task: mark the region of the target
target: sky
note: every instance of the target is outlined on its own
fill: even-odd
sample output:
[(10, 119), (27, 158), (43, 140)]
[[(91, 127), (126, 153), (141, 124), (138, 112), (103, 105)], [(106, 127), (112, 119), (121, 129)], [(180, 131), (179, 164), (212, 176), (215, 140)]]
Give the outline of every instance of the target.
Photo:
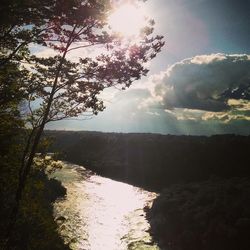
[(106, 109), (90, 120), (76, 119), (50, 123), (46, 129), (99, 131), (108, 132), (143, 132), (167, 134), (204, 135), (236, 133), (236, 134), (250, 135), (250, 0), (148, 0), (144, 5), (146, 13), (155, 20), (155, 34), (164, 35), (165, 45), (162, 50), (149, 66), (150, 71), (147, 76), (136, 82), (129, 89), (122, 91), (115, 89), (110, 89), (104, 92), (102, 97), (105, 101)]

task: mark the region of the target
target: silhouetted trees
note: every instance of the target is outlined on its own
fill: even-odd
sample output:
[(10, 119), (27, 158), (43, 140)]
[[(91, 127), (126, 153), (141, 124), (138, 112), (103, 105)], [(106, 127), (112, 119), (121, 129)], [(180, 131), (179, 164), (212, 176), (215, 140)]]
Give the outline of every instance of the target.
[(250, 137), (230, 135), (221, 135), (208, 137), (202, 136), (178, 136), (150, 134), (123, 134), (107, 133), (87, 132), (47, 131), (45, 135), (54, 137), (55, 141), (54, 147), (50, 150), (58, 150), (64, 152), (65, 159), (75, 163), (84, 165), (100, 174), (113, 178), (158, 191), (171, 184), (195, 181), (205, 180), (214, 175), (222, 177), (247, 176), (250, 175), (250, 169), (246, 163), (249, 161), (250, 149)]
[(250, 177), (240, 178), (221, 179), (213, 177), (209, 181), (186, 184), (174, 185), (164, 190), (154, 202), (152, 208), (149, 210), (148, 215), (151, 227), (151, 233), (156, 241), (159, 243), (160, 247), (167, 247), (173, 250), (192, 250), (196, 249), (203, 250), (219, 250), (223, 249), (232, 250), (248, 250), (250, 243)]

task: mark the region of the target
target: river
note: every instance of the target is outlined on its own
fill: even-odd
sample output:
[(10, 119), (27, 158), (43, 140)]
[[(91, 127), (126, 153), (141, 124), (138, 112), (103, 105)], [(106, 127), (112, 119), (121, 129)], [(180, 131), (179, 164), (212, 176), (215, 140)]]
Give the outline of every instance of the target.
[(54, 172), (53, 177), (61, 181), (67, 190), (67, 196), (63, 199), (58, 199), (54, 205), (54, 214), (59, 227), (59, 231), (66, 243), (69, 243), (71, 249), (76, 250), (137, 250), (158, 250), (157, 245), (152, 242), (152, 238), (147, 231), (149, 229), (149, 225), (145, 217), (144, 207), (152, 205), (152, 200), (158, 195), (134, 186), (99, 176), (81, 166), (68, 163), (65, 162), (63, 168)]

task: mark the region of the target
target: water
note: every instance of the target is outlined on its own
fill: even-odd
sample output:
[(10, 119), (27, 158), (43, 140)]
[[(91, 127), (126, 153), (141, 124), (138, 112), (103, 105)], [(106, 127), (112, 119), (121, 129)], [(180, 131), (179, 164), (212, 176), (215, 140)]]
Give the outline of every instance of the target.
[(147, 250), (145, 249), (155, 250), (160, 249), (153, 243), (148, 231), (149, 225), (145, 217), (145, 213), (143, 209), (146, 205), (150, 206), (156, 194), (144, 190), (130, 185), (99, 176), (81, 166), (65, 163), (64, 167), (55, 173), (54, 177), (61, 181), (63, 185), (67, 188), (67, 195), (65, 199), (60, 199), (55, 202), (54, 207), (55, 217), (59, 226), (59, 231), (66, 243), (70, 243), (70, 248), (76, 250), (131, 250), (136, 249)]

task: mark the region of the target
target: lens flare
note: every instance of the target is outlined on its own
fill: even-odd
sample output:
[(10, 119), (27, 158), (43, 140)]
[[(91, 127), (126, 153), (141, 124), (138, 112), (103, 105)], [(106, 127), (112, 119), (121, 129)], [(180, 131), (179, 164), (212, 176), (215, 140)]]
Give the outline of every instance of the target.
[(131, 4), (125, 4), (116, 9), (113, 13), (109, 16), (108, 23), (110, 27), (113, 31), (118, 33), (123, 36), (134, 36), (139, 35), (140, 31), (145, 25), (145, 20), (142, 9), (138, 8), (135, 6)]

